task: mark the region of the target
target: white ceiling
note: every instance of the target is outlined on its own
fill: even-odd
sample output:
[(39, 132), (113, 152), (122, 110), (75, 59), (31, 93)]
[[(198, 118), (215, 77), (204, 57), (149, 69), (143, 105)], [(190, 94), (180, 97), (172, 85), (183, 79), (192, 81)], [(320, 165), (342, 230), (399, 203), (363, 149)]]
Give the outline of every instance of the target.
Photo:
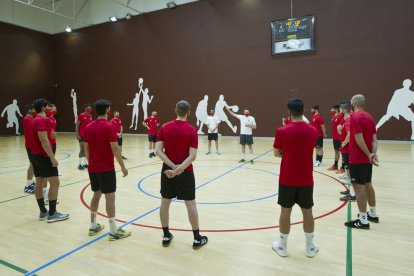
[(200, 0), (0, 0), (0, 21), (23, 27), (50, 34), (54, 34), (64, 32), (66, 27), (70, 26), (73, 30), (102, 23), (109, 21), (109, 17), (114, 16), (120, 19), (125, 18), (128, 13), (132, 16), (137, 16), (137, 15), (167, 8), (167, 3), (173, 1), (178, 5), (194, 2)]

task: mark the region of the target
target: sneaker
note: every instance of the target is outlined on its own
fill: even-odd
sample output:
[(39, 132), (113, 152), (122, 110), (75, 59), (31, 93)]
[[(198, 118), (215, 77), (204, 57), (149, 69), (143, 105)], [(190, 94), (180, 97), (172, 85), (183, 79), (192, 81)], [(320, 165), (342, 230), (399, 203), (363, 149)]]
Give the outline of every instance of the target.
[(48, 215), (47, 220), (48, 223), (56, 222), (66, 220), (69, 218), (69, 214), (62, 214), (56, 211), (53, 215)]
[(85, 168), (80, 164), (79, 163), (78, 168), (79, 170), (83, 170)]
[(44, 198), (44, 205), (49, 205), (49, 203), (48, 199)]
[(123, 160), (127, 160), (127, 158), (123, 156), (122, 157)]
[(344, 179), (348, 178), (347, 174), (343, 173), (345, 174), (340, 175), (338, 178), (340, 179)]
[(253, 164), (254, 164), (254, 160), (250, 160), (250, 163)]
[(207, 244), (208, 240), (207, 236), (200, 236), (200, 239), (198, 240), (194, 240), (193, 245), (193, 249), (195, 250), (199, 249), (205, 245)]
[(88, 168), (88, 164), (84, 164), (83, 166), (84, 170), (86, 168)]
[(326, 170), (331, 171), (337, 171), (338, 169), (338, 167), (333, 165), (333, 166), (330, 167)]
[(170, 244), (173, 238), (174, 238), (172, 234), (171, 233), (169, 237), (163, 236), (162, 242), (162, 246), (165, 247), (169, 247)]
[(356, 201), (356, 197), (354, 196), (350, 196), (352, 195), (349, 194), (345, 195), (346, 196), (340, 198), (340, 201)]
[(347, 227), (359, 229), (369, 230), (370, 228), (370, 227), (369, 223), (365, 224), (361, 224), (363, 223), (358, 219), (352, 221), (346, 222), (343, 224)]
[(278, 242), (280, 241), (274, 241), (272, 245), (272, 249), (276, 252), (277, 252), (278, 255), (282, 257), (286, 257), (288, 256), (288, 252), (287, 248), (285, 248)]
[(240, 161), (239, 159), (239, 163), (244, 163), (245, 161), (245, 159), (241, 159)]
[(308, 246), (305, 250), (305, 256), (310, 257), (308, 258), (312, 258), (316, 256), (316, 255), (319, 251), (319, 248), (314, 242), (313, 245), (309, 247)]
[(321, 167), (322, 166), (321, 162), (317, 161), (314, 162), (314, 167)]
[(345, 173), (344, 169), (340, 168), (342, 169), (339, 169), (334, 173), (339, 174), (344, 174)]
[(205, 154), (208, 155), (212, 152), (209, 151)]
[(39, 214), (39, 221), (41, 221), (45, 220), (48, 216), (48, 211), (44, 212), (45, 213), (41, 212)]
[(377, 217), (370, 216), (369, 213), (370, 212), (367, 212), (367, 217), (368, 221), (370, 221), (374, 223), (379, 223), (379, 219), (378, 215)]
[(341, 191), (340, 194), (345, 195), (351, 194), (350, 193), (350, 191), (348, 190), (344, 190), (346, 191)]
[(152, 158), (153, 157), (151, 152), (149, 155), (149, 158)]
[(216, 153), (217, 155), (221, 155), (221, 152), (217, 151)]
[(91, 229), (90, 227), (89, 232), (89, 236), (93, 236), (97, 234), (97, 233), (101, 231), (105, 228), (104, 225), (102, 225), (98, 223), (96, 227)]
[(109, 236), (109, 241), (113, 241), (126, 238), (130, 236), (131, 235), (131, 231), (127, 231), (121, 228), (118, 228), (117, 233), (113, 234), (110, 233)]
[(156, 157), (156, 155), (154, 151), (152, 154), (153, 157)]

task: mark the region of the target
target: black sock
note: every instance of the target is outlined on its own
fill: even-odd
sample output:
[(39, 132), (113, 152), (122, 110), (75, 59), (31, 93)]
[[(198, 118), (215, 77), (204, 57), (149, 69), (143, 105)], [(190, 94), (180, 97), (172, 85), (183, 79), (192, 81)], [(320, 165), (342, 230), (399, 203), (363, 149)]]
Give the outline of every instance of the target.
[(57, 200), (52, 200), (50, 201), (49, 202), (49, 215), (52, 216), (56, 211), (56, 206)]
[(316, 161), (322, 162), (322, 156), (320, 155), (316, 155)]
[(322, 164), (323, 155), (319, 155), (319, 160)]
[(338, 167), (338, 161), (335, 161), (334, 164), (335, 167)]
[(199, 231), (199, 229), (195, 230), (193, 230), (194, 239), (197, 240), (199, 240), (201, 237)]
[(345, 167), (344, 162), (342, 162), (341, 167), (342, 170), (344, 170), (344, 165)]
[(164, 233), (164, 237), (170, 237), (171, 235), (171, 233), (169, 231), (169, 227), (168, 226), (166, 227), (162, 227), (163, 233)]
[(36, 199), (39, 207), (40, 211), (43, 213), (47, 212), (47, 209), (45, 207), (44, 200), (43, 196), (42, 198)]

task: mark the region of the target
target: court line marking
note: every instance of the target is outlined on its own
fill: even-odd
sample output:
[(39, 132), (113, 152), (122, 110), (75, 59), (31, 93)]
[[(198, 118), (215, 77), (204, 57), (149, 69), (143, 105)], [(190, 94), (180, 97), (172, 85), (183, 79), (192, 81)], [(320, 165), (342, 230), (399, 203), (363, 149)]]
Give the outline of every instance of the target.
[[(32, 275), (37, 272), (42, 270), (51, 265), (63, 259), (84, 248), (96, 242), (109, 235), (109, 231), (101, 236), (98, 237), (94, 239), (89, 242), (82, 245), (56, 258), (37, 268), (25, 274), (26, 275)], [(245, 162), (222, 174), (197, 187), (196, 189), (200, 188), (223, 176), (228, 174), (247, 164), (249, 164), (249, 162)], [(160, 209), (160, 206), (158, 206), (126, 223), (120, 226), (121, 228), (131, 224), (136, 221)], [(259, 155), (252, 160), (255, 160), (267, 154), (272, 151), (274, 150), (272, 149), (271, 149)]]
[[(346, 276), (352, 276), (353, 265), (352, 264), (352, 228), (348, 227), (347, 228), (347, 237), (346, 256)], [(347, 214), (347, 221), (351, 221), (352, 211), (351, 206), (351, 202), (348, 203)]]
[[(5, 266), (11, 269), (24, 274), (25, 273), (29, 272), (28, 271), (22, 268), (12, 264), (6, 261), (0, 259), (0, 264)], [(34, 275), (36, 275), (35, 273)]]

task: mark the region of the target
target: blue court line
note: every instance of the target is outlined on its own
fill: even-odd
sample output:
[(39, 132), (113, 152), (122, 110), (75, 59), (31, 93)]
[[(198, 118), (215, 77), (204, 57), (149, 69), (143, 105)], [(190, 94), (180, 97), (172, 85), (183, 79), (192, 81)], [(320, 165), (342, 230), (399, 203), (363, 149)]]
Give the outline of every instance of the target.
[[(109, 231), (101, 236), (98, 237), (66, 253), (61, 256), (56, 258), (41, 266), (23, 275), (32, 275), (37, 272), (44, 269), (53, 264), (63, 259), (84, 248), (96, 242), (109, 235)], [(234, 171), (239, 168), (244, 166), (250, 163), (246, 162), (241, 164), (230, 170), (216, 177), (197, 187), (195, 188), (198, 189), (212, 182), (217, 179)], [(160, 209), (160, 206), (157, 207), (147, 212), (122, 225), (120, 226), (121, 228), (131, 224), (140, 219)], [(273, 150), (274, 149), (271, 149), (259, 155), (252, 160), (255, 160), (265, 155)]]

